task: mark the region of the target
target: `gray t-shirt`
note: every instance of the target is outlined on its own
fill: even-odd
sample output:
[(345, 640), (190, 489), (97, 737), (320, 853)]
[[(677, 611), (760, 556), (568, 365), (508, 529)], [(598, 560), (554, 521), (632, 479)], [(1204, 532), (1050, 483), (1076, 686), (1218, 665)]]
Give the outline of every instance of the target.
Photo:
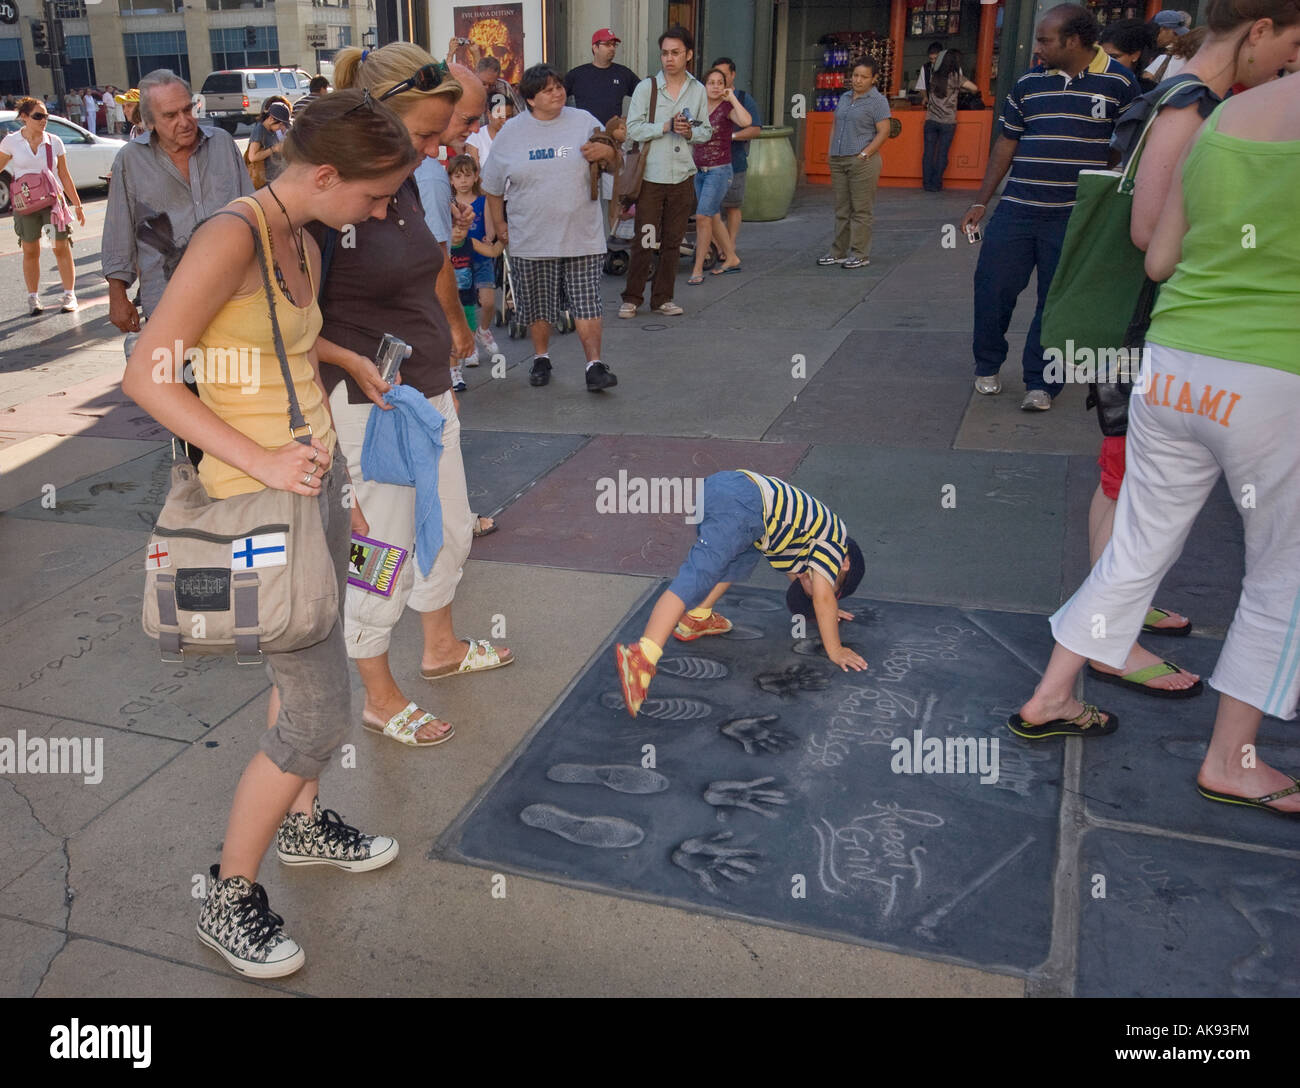
[(568, 257), (602, 254), (607, 251), (600, 200), (590, 200), (589, 165), (579, 150), (595, 129), (603, 127), (589, 112), (565, 106), (560, 115), (552, 121), (539, 121), (530, 113), (519, 115), (506, 122), (492, 143), (492, 153), (482, 172), (481, 186), (485, 193), (508, 198), (509, 253), (522, 258)]
[(417, 167), (414, 174), (421, 202), (424, 208), (426, 223), (438, 242), (449, 244), (453, 229), (453, 222), (451, 213), (452, 189), (445, 165), (437, 158), (425, 157)]

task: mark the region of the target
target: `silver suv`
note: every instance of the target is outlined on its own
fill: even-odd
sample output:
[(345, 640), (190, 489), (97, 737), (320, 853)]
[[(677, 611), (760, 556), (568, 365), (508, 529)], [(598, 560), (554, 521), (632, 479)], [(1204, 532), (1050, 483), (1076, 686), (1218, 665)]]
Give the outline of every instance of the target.
[(307, 96), (311, 76), (300, 68), (250, 68), (218, 71), (208, 75), (199, 93), (204, 97), (204, 114), (232, 134), (240, 122), (255, 124), (261, 114), (264, 100), (277, 95), (285, 97), (293, 105)]

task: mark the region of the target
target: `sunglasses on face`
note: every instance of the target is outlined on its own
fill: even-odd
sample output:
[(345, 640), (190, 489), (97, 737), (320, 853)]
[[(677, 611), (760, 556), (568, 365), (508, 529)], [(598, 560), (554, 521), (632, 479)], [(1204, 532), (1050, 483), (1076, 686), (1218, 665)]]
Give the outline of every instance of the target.
[(33, 113), (29, 115), (32, 119), (39, 121), (44, 121), (48, 119), (48, 114), (44, 113)]

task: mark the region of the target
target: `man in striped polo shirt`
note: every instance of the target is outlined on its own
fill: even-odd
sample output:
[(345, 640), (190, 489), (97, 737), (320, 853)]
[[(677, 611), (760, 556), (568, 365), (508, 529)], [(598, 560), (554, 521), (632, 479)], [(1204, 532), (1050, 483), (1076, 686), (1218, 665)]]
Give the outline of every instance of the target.
[(962, 219), (962, 229), (968, 233), (983, 219), (987, 204), (1009, 170), (1008, 182), (985, 234), (974, 280), (975, 317), (973, 342), (976, 392), (995, 395), (1002, 389), (998, 374), (1008, 352), (1006, 333), (1018, 298), (1037, 269), (1037, 302), (1021, 359), (1027, 393), (1020, 407), (1026, 410), (1047, 410), (1063, 385), (1046, 381), (1040, 333), (1042, 311), (1060, 255), (1080, 170), (1107, 168), (1111, 134), (1119, 113), (1141, 92), (1130, 71), (1097, 46), (1098, 26), (1090, 11), (1073, 3), (1051, 8), (1036, 28), (1035, 45), (1042, 63), (1017, 81), (1002, 110), (1002, 126), (976, 201)]
[(761, 555), (792, 581), (786, 598), (792, 614), (814, 615), (828, 660), (846, 670), (863, 671), (868, 662), (840, 641), (837, 624), (854, 616), (838, 608), (838, 599), (853, 594), (864, 571), (863, 555), (840, 517), (810, 494), (779, 479), (746, 470), (718, 472), (704, 479), (702, 516), (697, 539), (673, 582), (658, 599), (639, 642), (615, 645), (615, 655), (627, 711), (635, 718), (670, 634), (683, 642), (728, 633), (734, 625), (712, 609), (732, 583), (749, 577)]

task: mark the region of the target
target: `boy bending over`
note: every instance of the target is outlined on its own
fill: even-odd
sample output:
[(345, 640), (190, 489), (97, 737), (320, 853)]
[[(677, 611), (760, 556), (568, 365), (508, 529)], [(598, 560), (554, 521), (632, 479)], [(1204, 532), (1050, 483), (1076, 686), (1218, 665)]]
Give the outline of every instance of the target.
[(658, 600), (639, 643), (615, 645), (615, 654), (626, 707), (634, 718), (641, 706), (670, 633), (683, 642), (728, 632), (733, 624), (712, 609), (733, 581), (743, 581), (752, 573), (760, 554), (792, 580), (786, 600), (794, 614), (806, 614), (810, 601), (827, 658), (844, 669), (865, 670), (868, 662), (840, 642), (837, 623), (854, 617), (838, 608), (837, 599), (853, 593), (863, 576), (863, 556), (840, 518), (816, 498), (782, 480), (745, 470), (714, 473), (703, 482), (703, 518), (697, 539), (671, 585)]

